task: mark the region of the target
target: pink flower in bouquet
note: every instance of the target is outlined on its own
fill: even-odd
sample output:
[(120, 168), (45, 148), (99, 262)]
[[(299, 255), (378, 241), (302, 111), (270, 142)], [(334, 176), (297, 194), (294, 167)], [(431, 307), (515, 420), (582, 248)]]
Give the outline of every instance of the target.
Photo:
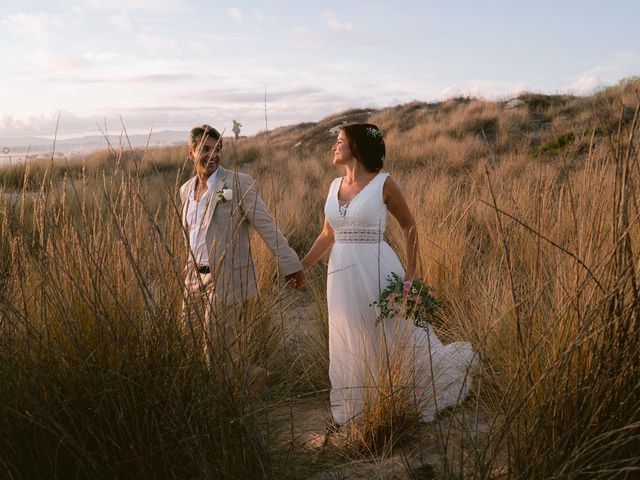
[(439, 310), (443, 305), (440, 300), (432, 295), (432, 287), (424, 284), (421, 280), (405, 281), (397, 274), (392, 272), (389, 276), (389, 285), (371, 305), (379, 308), (376, 324), (382, 319), (404, 318), (413, 320), (414, 325), (421, 328), (428, 328), (429, 322), (432, 318), (438, 318)]

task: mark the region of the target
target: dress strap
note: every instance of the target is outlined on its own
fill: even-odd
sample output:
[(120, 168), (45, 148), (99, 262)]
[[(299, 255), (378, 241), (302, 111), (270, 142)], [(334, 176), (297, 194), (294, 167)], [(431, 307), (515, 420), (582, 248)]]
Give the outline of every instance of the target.
[(331, 196), (335, 196), (337, 191), (339, 188), (341, 180), (342, 177), (336, 177), (332, 182), (330, 186), (329, 195)]
[(382, 199), (383, 197), (383, 190), (386, 179), (389, 175), (389, 173), (385, 172), (381, 172), (375, 180), (376, 181), (378, 182), (377, 188), (379, 191), (379, 198)]

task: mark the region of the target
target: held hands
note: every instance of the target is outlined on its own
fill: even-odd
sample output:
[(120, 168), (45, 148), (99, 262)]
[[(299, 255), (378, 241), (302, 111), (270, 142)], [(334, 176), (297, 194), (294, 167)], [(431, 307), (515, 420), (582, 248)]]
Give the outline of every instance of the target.
[(295, 289), (298, 289), (302, 287), (304, 283), (304, 276), (305, 278), (304, 270), (299, 271), (285, 276), (286, 281), (289, 286)]

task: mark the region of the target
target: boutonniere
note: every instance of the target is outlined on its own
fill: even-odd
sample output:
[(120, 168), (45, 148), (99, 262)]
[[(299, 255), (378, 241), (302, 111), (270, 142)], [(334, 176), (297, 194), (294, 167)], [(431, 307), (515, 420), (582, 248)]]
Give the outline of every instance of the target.
[(231, 200), (232, 198), (232, 189), (228, 188), (226, 184), (227, 183), (225, 183), (222, 189), (217, 192), (216, 193), (219, 202), (224, 203)]

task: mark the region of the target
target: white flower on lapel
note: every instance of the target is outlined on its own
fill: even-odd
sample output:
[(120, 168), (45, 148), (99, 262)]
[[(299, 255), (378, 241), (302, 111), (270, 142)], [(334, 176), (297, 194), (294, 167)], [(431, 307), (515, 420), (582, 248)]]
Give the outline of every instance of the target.
[(228, 188), (227, 189), (226, 186), (221, 190), (216, 193), (219, 202), (224, 203), (231, 200), (233, 194), (232, 189)]

